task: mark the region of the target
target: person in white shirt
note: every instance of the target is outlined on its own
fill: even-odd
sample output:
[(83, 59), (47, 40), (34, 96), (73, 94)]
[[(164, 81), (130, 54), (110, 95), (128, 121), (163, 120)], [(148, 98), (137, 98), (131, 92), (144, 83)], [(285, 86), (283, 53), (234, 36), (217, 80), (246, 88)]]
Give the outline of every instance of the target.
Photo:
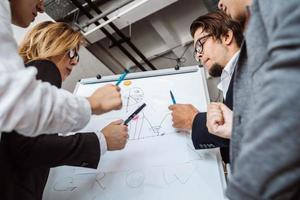
[[(215, 11), (199, 17), (192, 24), (190, 30), (194, 40), (195, 54), (195, 59), (203, 64), (211, 76), (216, 77), (221, 76), (221, 80), (217, 87), (222, 91), (224, 99), (224, 103), (231, 107), (232, 103), (232, 79), (241, 44), (242, 44), (243, 38), (242, 28), (238, 22), (234, 21), (224, 13), (219, 11)], [(229, 156), (228, 149), (230, 141), (210, 134), (206, 126), (206, 112), (197, 110), (192, 104), (176, 104), (168, 107), (172, 112), (173, 127), (178, 129), (191, 130), (192, 132), (192, 140), (195, 148), (197, 149), (221, 147), (221, 151), (223, 159), (225, 162), (229, 161)]]
[[(16, 131), (8, 133), (3, 132), (0, 144), (0, 188), (2, 188), (0, 195), (0, 199), (5, 199), (42, 200), (42, 194), (48, 178), (50, 168), (66, 165), (93, 168), (97, 168), (102, 157), (107, 151), (120, 150), (124, 148), (127, 142), (128, 136), (128, 128), (121, 119), (110, 123), (102, 129), (95, 132), (82, 132), (66, 136), (60, 136), (57, 134), (40, 135), (35, 137), (28, 137), (20, 135)], [(26, 66), (34, 66), (38, 72), (36, 78), (41, 81), (46, 82), (56, 87), (60, 88), (62, 83), (69, 75), (79, 62), (79, 56), (78, 52), (84, 40), (83, 35), (78, 31), (73, 30), (68, 24), (61, 22), (55, 22), (48, 21), (37, 24), (26, 35), (19, 48), (20, 55), (23, 59)]]
[(38, 13), (44, 11), (44, 4), (43, 0), (0, 0), (0, 7), (0, 80), (0, 137), (2, 132), (9, 132), (14, 130), (27, 136), (35, 136), (44, 133), (53, 133), (60, 132), (62, 133), (79, 130), (85, 126), (89, 120), (92, 114), (101, 114), (113, 110), (120, 109), (122, 106), (120, 91), (119, 87), (112, 85), (107, 85), (96, 90), (90, 97), (86, 98), (75, 96), (64, 90), (53, 87), (47, 83), (43, 83), (35, 78), (37, 71), (34, 67), (25, 68), (23, 61), (18, 54), (17, 45), (13, 37), (11, 23), (21, 27), (27, 27), (34, 20)]

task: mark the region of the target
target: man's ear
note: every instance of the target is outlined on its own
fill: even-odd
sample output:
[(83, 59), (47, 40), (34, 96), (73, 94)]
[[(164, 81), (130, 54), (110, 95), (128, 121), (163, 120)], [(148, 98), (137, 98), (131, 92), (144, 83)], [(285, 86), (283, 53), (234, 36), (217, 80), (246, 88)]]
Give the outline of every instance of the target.
[(228, 30), (228, 32), (222, 36), (222, 40), (223, 44), (230, 45), (233, 41), (234, 37), (233, 39), (233, 31), (232, 30)]

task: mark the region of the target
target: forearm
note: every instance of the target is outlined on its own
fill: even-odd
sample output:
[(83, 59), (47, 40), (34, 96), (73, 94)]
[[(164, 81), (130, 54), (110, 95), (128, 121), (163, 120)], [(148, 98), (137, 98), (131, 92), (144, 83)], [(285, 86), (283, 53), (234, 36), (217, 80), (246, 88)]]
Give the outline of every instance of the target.
[(15, 132), (11, 133), (5, 133), (1, 142), (9, 148), (10, 157), (14, 160), (19, 167), (31, 168), (42, 167), (46, 167), (46, 168), (62, 166), (62, 165), (79, 166), (93, 168), (97, 168), (100, 158), (100, 144), (95, 133), (78, 133), (74, 135), (67, 136), (49, 135), (43, 135), (32, 138), (23, 136)]
[(17, 45), (13, 37), (11, 23), (9, 2), (5, 0), (0, 2), (0, 62), (0, 71), (1, 75), (0, 80), (0, 132), (5, 131), (9, 132), (15, 130), (27, 136), (35, 136), (41, 133), (49, 133), (74, 131), (84, 127), (91, 115), (91, 109), (87, 100), (80, 97), (75, 97), (66, 91), (60, 90), (45, 83), (35, 80), (36, 70), (31, 68), (25, 69), (23, 61), (18, 54)]
[(77, 97), (66, 91), (58, 89), (55, 87), (47, 83), (43, 83), (35, 80), (35, 70), (32, 68), (17, 71), (12, 75), (8, 73), (2, 75), (0, 86), (1, 93), (0, 96), (0, 114), (0, 123), (1, 131), (9, 132), (10, 131), (15, 130), (22, 134), (29, 136), (35, 136), (42, 133), (50, 133), (75, 131), (84, 127), (90, 119), (91, 111), (87, 100), (81, 97)]

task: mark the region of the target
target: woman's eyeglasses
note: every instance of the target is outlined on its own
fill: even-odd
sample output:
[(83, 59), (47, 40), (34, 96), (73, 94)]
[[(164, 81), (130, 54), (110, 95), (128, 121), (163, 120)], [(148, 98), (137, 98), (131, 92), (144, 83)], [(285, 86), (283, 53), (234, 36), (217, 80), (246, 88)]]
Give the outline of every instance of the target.
[(72, 49), (70, 51), (69, 49), (68, 55), (69, 59), (77, 62), (78, 64), (79, 60), (79, 55), (77, 51), (78, 50)]

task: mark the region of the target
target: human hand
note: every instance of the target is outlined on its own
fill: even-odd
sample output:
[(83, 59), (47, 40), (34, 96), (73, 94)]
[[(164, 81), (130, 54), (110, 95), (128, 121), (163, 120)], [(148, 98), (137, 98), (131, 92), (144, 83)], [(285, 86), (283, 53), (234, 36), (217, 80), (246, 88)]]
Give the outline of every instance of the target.
[(192, 129), (193, 121), (198, 112), (199, 112), (193, 105), (189, 104), (176, 104), (169, 106), (169, 110), (173, 111), (172, 112), (172, 116), (173, 126), (175, 128), (186, 130), (190, 130)]
[(221, 103), (212, 103), (208, 105), (207, 116), (207, 122), (206, 124), (209, 132), (220, 137), (229, 139), (231, 138), (232, 126), (232, 121), (233, 113), (225, 104)]
[(112, 122), (101, 130), (101, 131), (105, 137), (107, 145), (107, 150), (111, 151), (116, 150), (120, 150), (124, 148), (127, 142), (128, 137), (129, 137), (128, 133), (128, 129), (126, 125), (123, 125), (123, 120), (118, 120), (113, 122)]
[(92, 112), (94, 114), (98, 114), (96, 115), (102, 114), (108, 112), (112, 110), (117, 110), (121, 109), (122, 105), (121, 95), (120, 92), (120, 88), (117, 86), (110, 84), (104, 86), (97, 89), (91, 96), (87, 98), (91, 106)]

